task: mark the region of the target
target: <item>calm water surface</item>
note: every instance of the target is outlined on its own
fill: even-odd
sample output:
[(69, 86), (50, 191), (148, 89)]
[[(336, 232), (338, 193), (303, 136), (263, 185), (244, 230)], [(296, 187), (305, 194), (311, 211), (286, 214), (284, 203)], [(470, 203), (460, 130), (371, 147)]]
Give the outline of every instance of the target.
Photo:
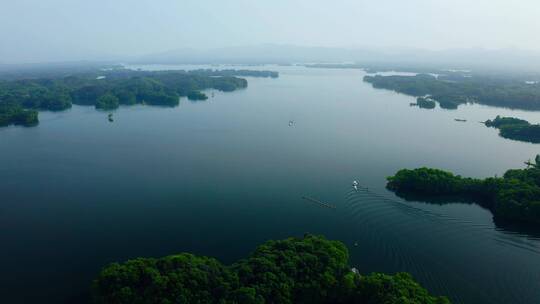
[[(228, 264), (244, 256), (265, 240), (297, 236), (310, 232), (340, 240), (349, 246), (352, 264), (364, 272), (410, 272), (433, 293), (448, 295), (456, 303), (540, 303), (540, 240), (537, 233), (495, 226), (489, 211), (475, 205), (461, 204), (438, 205), (403, 201), (384, 189), (385, 177), (404, 167), (431, 166), (450, 170), (466, 176), (483, 177), (503, 174), (507, 168), (521, 168), (524, 161), (540, 152), (539, 146), (499, 138), (496, 131), (477, 123), (501, 114), (516, 116), (540, 123), (540, 114), (477, 106), (463, 106), (455, 111), (437, 109), (430, 111), (408, 106), (413, 98), (387, 91), (374, 89), (362, 81), (363, 71), (270, 66), (253, 68), (280, 71), (279, 79), (248, 78), (248, 89), (229, 93), (216, 92), (207, 102), (190, 102), (184, 99), (177, 108), (138, 106), (122, 107), (114, 112), (115, 123), (107, 122), (107, 113), (80, 106), (58, 113), (40, 113), (40, 126), (33, 128), (11, 127), (0, 129), (0, 237), (1, 297), (3, 303), (77, 303), (101, 267), (107, 263), (139, 256), (162, 256), (185, 251), (216, 257)], [(300, 199), (305, 195), (336, 205), (337, 210), (325, 209)], [(357, 180), (370, 190), (352, 191), (351, 180)], [(454, 118), (468, 119), (466, 123), (455, 122)], [(152, 66), (153, 69), (182, 67)], [(289, 120), (295, 120), (295, 126), (288, 127)]]

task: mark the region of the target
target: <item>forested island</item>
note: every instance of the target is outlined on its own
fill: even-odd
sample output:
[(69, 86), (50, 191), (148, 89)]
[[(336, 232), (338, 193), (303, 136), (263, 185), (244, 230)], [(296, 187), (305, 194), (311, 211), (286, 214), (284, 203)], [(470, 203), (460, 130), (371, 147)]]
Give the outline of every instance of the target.
[(498, 116), (492, 120), (487, 120), (485, 123), (486, 126), (495, 128), (499, 129), (499, 135), (502, 137), (515, 140), (528, 142), (535, 143), (540, 143), (540, 124), (530, 124), (528, 121), (517, 118), (509, 117), (502, 117)]
[(473, 201), (491, 210), (496, 219), (527, 224), (540, 225), (540, 155), (537, 155), (534, 162), (527, 162), (527, 169), (510, 169), (501, 177), (493, 177), (484, 179), (466, 178), (442, 170), (429, 168), (407, 169), (399, 170), (394, 176), (388, 177), (387, 187), (401, 197), (421, 196), (427, 199), (438, 197), (448, 197)]
[(442, 75), (419, 74), (415, 76), (385, 76), (377, 75), (364, 77), (364, 81), (372, 84), (374, 88), (386, 89), (417, 97), (428, 97), (438, 102), (442, 109), (455, 109), (460, 105), (466, 103), (477, 103), (492, 106), (529, 110), (540, 110), (540, 84), (528, 82), (520, 78), (512, 77), (472, 75), (460, 73), (449, 73)]
[(19, 78), (15, 77), (0, 81), (0, 126), (14, 124), (32, 126), (38, 123), (38, 110), (61, 111), (70, 108), (73, 104), (94, 106), (98, 109), (109, 110), (115, 109), (122, 105), (144, 104), (166, 106), (177, 106), (181, 96), (186, 96), (192, 100), (204, 100), (208, 97), (200, 90), (213, 89), (228, 92), (248, 87), (247, 80), (236, 76), (265, 77), (278, 77), (277, 72), (265, 71), (236, 70), (154, 71), (138, 71), (116, 67), (109, 69), (99, 69), (66, 75), (60, 72), (56, 73), (51, 72), (47, 78), (31, 78), (28, 74), (24, 74), (26, 78)]
[(192, 91), (188, 93), (187, 96), (188, 99), (193, 101), (202, 100), (207, 100), (208, 98), (205, 94), (199, 91)]
[(418, 97), (416, 103), (411, 105), (417, 106), (424, 109), (434, 109), (436, 106), (436, 102), (432, 99), (430, 98)]
[(114, 263), (104, 268), (98, 276), (93, 285), (93, 297), (96, 303), (136, 304), (141, 303), (227, 303), (252, 304), (275, 303), (304, 303), (308, 304), (327, 303), (346, 304), (350, 303), (419, 304), (450, 304), (448, 298), (432, 296), (407, 273), (400, 273), (393, 275), (374, 273), (367, 275), (360, 275), (348, 265), (349, 254), (345, 245), (338, 241), (330, 241), (321, 236), (306, 235), (302, 238), (290, 238), (283, 240), (269, 241), (261, 245), (248, 257), (228, 266), (212, 258), (185, 253), (159, 258), (137, 258), (121, 264)]

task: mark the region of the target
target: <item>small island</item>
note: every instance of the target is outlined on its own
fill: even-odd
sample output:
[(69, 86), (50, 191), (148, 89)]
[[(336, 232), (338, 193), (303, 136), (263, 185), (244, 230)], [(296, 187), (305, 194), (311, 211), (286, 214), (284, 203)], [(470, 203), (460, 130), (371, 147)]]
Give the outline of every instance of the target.
[(528, 168), (508, 170), (502, 177), (493, 177), (484, 179), (466, 178), (442, 170), (430, 168), (406, 169), (399, 170), (395, 175), (387, 178), (387, 188), (395, 192), (398, 196), (406, 198), (414, 197), (423, 200), (429, 200), (436, 197), (445, 197), (458, 200), (473, 201), (489, 209), (496, 219), (527, 224), (540, 225), (540, 155), (537, 155), (534, 162), (526, 162)]
[(301, 304), (334, 303), (348, 304), (359, 303), (374, 303), (397, 304), (403, 303), (450, 304), (448, 298), (432, 296), (407, 273), (400, 273), (393, 275), (377, 273), (362, 275), (348, 265), (349, 252), (343, 243), (308, 234), (301, 238), (290, 238), (283, 240), (269, 241), (261, 245), (248, 257), (228, 266), (212, 258), (185, 253), (159, 258), (137, 258), (121, 264), (114, 263), (104, 268), (93, 283), (93, 295), (95, 303), (114, 303), (118, 304), (147, 303), (248, 303), (252, 304), (275, 303), (297, 303)]
[(436, 107), (436, 103), (433, 99), (429, 98), (422, 97), (418, 97), (417, 100), (417, 102), (410, 105), (421, 107), (419, 108), (426, 109), (433, 109)]
[(499, 135), (504, 138), (527, 142), (534, 143), (540, 143), (540, 124), (531, 124), (527, 121), (522, 119), (510, 117), (503, 117), (497, 116), (495, 119), (486, 121), (485, 124), (487, 127), (491, 127), (499, 129)]
[(202, 100), (206, 100), (208, 99), (207, 95), (201, 92), (197, 91), (192, 91), (187, 94), (187, 98), (190, 100), (195, 101)]

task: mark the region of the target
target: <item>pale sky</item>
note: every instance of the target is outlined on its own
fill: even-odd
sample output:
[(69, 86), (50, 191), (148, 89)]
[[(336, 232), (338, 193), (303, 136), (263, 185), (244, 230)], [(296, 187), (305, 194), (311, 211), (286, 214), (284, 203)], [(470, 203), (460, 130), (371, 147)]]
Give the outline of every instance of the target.
[(263, 44), (290, 44), (302, 46), (408, 48), (444, 49), (451, 48), (517, 48), (527, 50), (540, 50), (540, 0), (312, 0), (0, 0), (0, 62), (6, 63), (118, 58), (183, 48), (211, 48)]

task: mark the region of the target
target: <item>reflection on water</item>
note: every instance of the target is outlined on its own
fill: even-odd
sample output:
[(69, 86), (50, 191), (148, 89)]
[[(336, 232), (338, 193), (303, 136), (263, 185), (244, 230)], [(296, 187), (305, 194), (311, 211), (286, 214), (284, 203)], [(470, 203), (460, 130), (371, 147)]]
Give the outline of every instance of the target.
[[(114, 123), (107, 122), (107, 115), (90, 107), (75, 106), (66, 112), (40, 113), (41, 124), (35, 128), (11, 127), (0, 129), (0, 191), (2, 198), (0, 205), (0, 261), (4, 274), (0, 279), (0, 293), (6, 303), (59, 303), (82, 294), (103, 264), (139, 256), (160, 256), (186, 251), (212, 256), (229, 263), (244, 256), (265, 240), (314, 233), (343, 241), (349, 246), (352, 263), (364, 272), (381, 271), (386, 272), (409, 271), (433, 293), (448, 295), (457, 303), (532, 303), (540, 298), (540, 266), (538, 233), (493, 222), (490, 212), (474, 204), (430, 204), (403, 201), (384, 189), (385, 178), (400, 169), (427, 166), (445, 169), (465, 176), (484, 177), (502, 174), (506, 169), (522, 167), (522, 162), (538, 153), (538, 146), (498, 138), (497, 131), (476, 123), (500, 115), (521, 117), (532, 122), (540, 122), (538, 113), (500, 109), (474, 105), (462, 106), (456, 111), (437, 109), (429, 111), (409, 107), (411, 97), (373, 88), (362, 82), (363, 71), (272, 66), (263, 68), (281, 71), (278, 79), (248, 78), (249, 88), (229, 93), (217, 92), (208, 101), (193, 103), (183, 100), (178, 108), (123, 106), (114, 112)], [(301, 197), (311, 197), (337, 207), (330, 210), (305, 201)], [(350, 186), (357, 179), (362, 186), (357, 193)], [(455, 116), (467, 119), (468, 123), (455, 123)], [(156, 68), (201, 68), (160, 66)]]
[[(532, 259), (540, 259), (539, 238), (494, 228), (490, 223), (479, 223), (451, 215), (421, 208), (421, 204), (408, 203), (396, 198), (387, 197), (368, 190), (350, 191), (346, 195), (347, 199), (346, 212), (356, 227), (356, 236), (360, 244), (369, 244), (370, 250), (381, 259), (392, 265), (391, 269), (411, 272), (425, 284), (434, 287), (444, 294), (451, 294), (454, 301), (458, 303), (514, 303), (531, 299), (538, 295), (535, 291), (529, 295), (531, 291), (522, 285), (523, 281), (536, 282), (540, 279), (537, 269), (527, 269), (527, 263), (518, 260), (523, 256), (528, 256)], [(488, 288), (484, 287), (469, 276), (462, 273), (457, 269), (484, 263), (483, 275), (490, 272)], [(520, 269), (520, 279), (510, 278), (507, 272), (501, 272), (500, 267)], [(457, 286), (452, 290), (448, 288), (449, 284)], [(505, 290), (494, 290), (493, 285)], [(361, 256), (358, 263), (362, 263)]]

